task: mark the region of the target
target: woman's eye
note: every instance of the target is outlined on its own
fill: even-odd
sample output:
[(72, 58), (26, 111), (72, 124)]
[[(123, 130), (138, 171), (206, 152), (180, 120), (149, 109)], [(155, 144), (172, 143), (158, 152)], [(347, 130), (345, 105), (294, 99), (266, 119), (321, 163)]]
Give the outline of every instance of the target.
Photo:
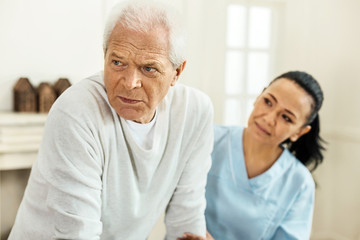
[(271, 106), (272, 106), (272, 105), (271, 101), (267, 98), (264, 98), (264, 101), (266, 105)]
[(283, 119), (288, 122), (291, 123), (292, 121), (287, 115), (283, 115)]

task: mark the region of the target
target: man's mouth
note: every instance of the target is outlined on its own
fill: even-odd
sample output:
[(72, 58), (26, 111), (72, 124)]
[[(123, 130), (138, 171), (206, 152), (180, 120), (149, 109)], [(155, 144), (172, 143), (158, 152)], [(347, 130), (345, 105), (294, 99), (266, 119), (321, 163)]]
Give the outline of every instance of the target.
[(125, 103), (128, 104), (135, 104), (141, 102), (140, 100), (131, 99), (123, 97), (120, 97), (119, 95), (120, 100)]

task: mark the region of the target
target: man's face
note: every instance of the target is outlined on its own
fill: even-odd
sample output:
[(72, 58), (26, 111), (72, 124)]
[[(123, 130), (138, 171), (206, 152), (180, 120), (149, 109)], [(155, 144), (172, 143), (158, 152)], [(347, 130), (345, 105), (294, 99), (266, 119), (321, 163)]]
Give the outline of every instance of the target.
[(178, 69), (175, 69), (169, 59), (169, 51), (168, 34), (166, 30), (160, 28), (156, 28), (147, 33), (143, 33), (121, 27), (117, 24), (110, 36), (107, 50), (105, 54), (104, 80), (108, 98), (111, 105), (122, 118), (135, 121), (141, 123), (148, 123), (153, 119), (156, 108), (167, 93), (170, 87), (174, 85), (183, 68), (181, 65)]

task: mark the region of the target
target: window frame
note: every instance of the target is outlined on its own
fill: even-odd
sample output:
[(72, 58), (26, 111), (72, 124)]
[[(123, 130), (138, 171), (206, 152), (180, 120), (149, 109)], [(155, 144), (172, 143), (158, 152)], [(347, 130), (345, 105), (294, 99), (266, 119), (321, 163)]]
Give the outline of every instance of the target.
[[(283, 15), (284, 1), (282, 0), (227, 0), (225, 8), (226, 13), (225, 26), (227, 35), (228, 22), (227, 21), (227, 10), (229, 5), (243, 5), (246, 9), (246, 19), (244, 45), (243, 47), (229, 47), (227, 44), (227, 40), (225, 37), (224, 48), (224, 80), (226, 77), (226, 71), (227, 67), (226, 65), (227, 53), (230, 51), (235, 51), (243, 53), (243, 66), (242, 79), (246, 80), (241, 82), (243, 91), (235, 94), (226, 92), (226, 80), (224, 82), (222, 123), (226, 125), (246, 125), (247, 119), (252, 109), (250, 106), (255, 100), (259, 93), (251, 93), (247, 92), (248, 86), (248, 81), (246, 81), (248, 73), (248, 60), (249, 54), (258, 52), (267, 53), (269, 57), (268, 70), (266, 77), (267, 81), (265, 85), (273, 78), (276, 71), (277, 63), (279, 60), (276, 56), (279, 44), (279, 36), (281, 36), (280, 32)], [(252, 7), (264, 7), (269, 8), (271, 12), (270, 37), (269, 47), (265, 49), (263, 48), (256, 48), (250, 47), (248, 43), (249, 33), (249, 9)], [(227, 118), (226, 105), (229, 100), (238, 101), (240, 109), (232, 109), (229, 111), (240, 111), (240, 113), (236, 112), (240, 119), (233, 121)]]

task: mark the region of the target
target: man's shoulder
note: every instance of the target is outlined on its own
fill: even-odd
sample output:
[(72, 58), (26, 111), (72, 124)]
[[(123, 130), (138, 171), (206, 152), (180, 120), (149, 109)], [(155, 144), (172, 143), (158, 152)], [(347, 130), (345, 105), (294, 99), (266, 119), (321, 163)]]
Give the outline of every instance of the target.
[(60, 110), (64, 112), (68, 112), (69, 114), (74, 115), (81, 113), (85, 113), (88, 108), (90, 112), (91, 111), (95, 111), (102, 108), (107, 108), (108, 105), (107, 100), (105, 88), (103, 82), (101, 73), (97, 74), (81, 80), (70, 87), (56, 100), (52, 108), (52, 111)]
[[(170, 117), (174, 120), (179, 124), (184, 124), (188, 126), (188, 129), (194, 129), (194, 131), (197, 131), (205, 126), (212, 132), (211, 130), (213, 119), (213, 108), (212, 103), (209, 97), (204, 93), (194, 88), (182, 84), (178, 84), (171, 88), (168, 93), (163, 102), (161, 103), (160, 108), (166, 109), (166, 111), (170, 111)], [(189, 126), (193, 126), (193, 128), (189, 127)]]
[(189, 107), (193, 106), (194, 107), (211, 107), (212, 109), (212, 104), (210, 98), (210, 97), (200, 90), (180, 83), (177, 83), (175, 86), (170, 89), (168, 96), (171, 100), (172, 101), (178, 102), (182, 102), (189, 105)]
[(98, 73), (93, 75), (89, 77), (83, 79), (76, 83), (72, 86), (66, 91), (63, 93), (69, 92), (68, 94), (72, 97), (83, 97), (86, 95), (94, 95), (94, 92), (100, 93), (105, 93), (105, 87), (103, 81), (103, 76), (101, 72)]

